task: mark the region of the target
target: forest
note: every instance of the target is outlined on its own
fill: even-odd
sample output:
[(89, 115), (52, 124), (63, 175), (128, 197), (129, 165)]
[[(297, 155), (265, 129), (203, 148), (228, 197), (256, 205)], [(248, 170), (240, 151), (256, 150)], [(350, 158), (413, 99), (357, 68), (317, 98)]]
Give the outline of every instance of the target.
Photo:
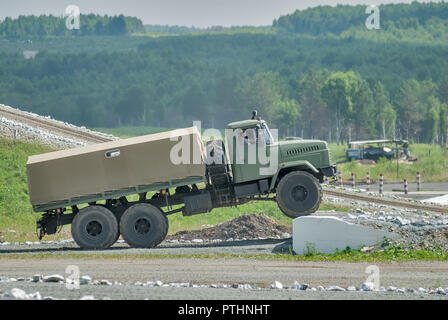
[(66, 18), (49, 15), (33, 16), (20, 16), (16, 19), (6, 18), (0, 24), (0, 36), (10, 39), (24, 39), (54, 36), (80, 36), (103, 35), (127, 35), (138, 32), (143, 32), (145, 29), (141, 20), (133, 17), (126, 17), (123, 15), (111, 17), (92, 14), (84, 15), (82, 13), (79, 17), (80, 24), (80, 28), (71, 30), (66, 27)]
[[(279, 131), (280, 135), (323, 139), (332, 142), (369, 138), (402, 138), (417, 142), (446, 144), (448, 115), (448, 3), (421, 3), (385, 5), (379, 7), (381, 15), (381, 30), (367, 30), (366, 25), (366, 6), (315, 7), (280, 17), (269, 27), (212, 28), (205, 30), (184, 27), (144, 26), (137, 18), (119, 17), (81, 16), (81, 30), (64, 31), (65, 19), (48, 16), (6, 19), (0, 23), (0, 103), (90, 127), (144, 126), (172, 128), (192, 125), (192, 120), (202, 120), (202, 127), (224, 128), (228, 122), (248, 118), (254, 108)], [(34, 59), (25, 59), (22, 51), (39, 48)]]

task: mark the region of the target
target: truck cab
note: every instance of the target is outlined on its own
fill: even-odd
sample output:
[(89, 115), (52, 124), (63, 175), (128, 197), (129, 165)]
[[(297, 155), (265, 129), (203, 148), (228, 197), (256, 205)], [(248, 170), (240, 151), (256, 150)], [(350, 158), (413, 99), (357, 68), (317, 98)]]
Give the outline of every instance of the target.
[[(274, 190), (279, 176), (292, 170), (302, 170), (308, 172), (317, 178), (322, 183), (325, 176), (332, 177), (336, 175), (336, 166), (331, 165), (330, 153), (327, 142), (318, 140), (308, 140), (295, 137), (289, 137), (283, 141), (278, 139), (276, 132), (270, 130), (266, 121), (260, 118), (235, 122), (228, 124), (229, 131), (226, 131), (226, 135), (232, 166), (233, 179), (234, 183), (239, 183), (262, 179), (268, 177), (270, 181), (270, 187)], [(270, 176), (268, 170), (263, 171), (268, 174), (263, 174), (261, 168), (268, 168), (272, 164), (276, 165)], [(237, 149), (242, 143), (243, 140), (244, 152), (240, 152), (244, 159), (238, 159), (239, 154)], [(269, 159), (269, 163), (260, 159), (260, 155), (264, 155)], [(240, 136), (242, 137), (239, 142), (235, 140)], [(251, 155), (250, 148), (256, 152)]]
[(260, 117), (253, 117), (253, 119), (229, 123), (226, 132), (227, 150), (229, 150), (229, 160), (231, 164), (232, 179), (234, 186), (235, 198), (240, 201), (245, 198), (263, 194), (275, 193), (279, 208), (288, 216), (294, 218), (315, 212), (320, 205), (322, 194), (320, 183), (324, 182), (324, 177), (334, 177), (337, 171), (336, 166), (331, 165), (330, 153), (327, 142), (318, 140), (308, 140), (290, 137), (286, 140), (279, 140), (276, 130), (270, 130), (268, 124)]

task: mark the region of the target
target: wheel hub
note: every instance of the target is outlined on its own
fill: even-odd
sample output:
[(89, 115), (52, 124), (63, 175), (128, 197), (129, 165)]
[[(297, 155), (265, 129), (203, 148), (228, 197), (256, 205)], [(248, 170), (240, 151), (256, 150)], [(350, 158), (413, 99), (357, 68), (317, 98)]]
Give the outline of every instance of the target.
[(87, 224), (86, 229), (87, 232), (90, 236), (95, 237), (102, 233), (102, 224), (97, 221), (91, 221)]
[(292, 198), (296, 201), (303, 201), (307, 198), (308, 192), (306, 188), (302, 186), (295, 186), (291, 191)]
[(150, 222), (146, 219), (142, 218), (137, 220), (134, 227), (135, 227), (135, 231), (140, 234), (146, 234), (149, 232), (150, 228)]

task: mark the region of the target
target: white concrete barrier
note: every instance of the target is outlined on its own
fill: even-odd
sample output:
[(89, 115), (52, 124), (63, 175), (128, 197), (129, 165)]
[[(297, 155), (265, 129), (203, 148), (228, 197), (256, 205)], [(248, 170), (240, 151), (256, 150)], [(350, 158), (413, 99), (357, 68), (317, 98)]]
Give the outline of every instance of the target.
[(448, 194), (446, 195), (440, 196), (428, 199), (422, 200), (420, 201), (423, 203), (432, 203), (440, 205), (447, 205), (448, 207)]
[(297, 254), (304, 254), (311, 250), (315, 250), (316, 253), (329, 254), (334, 253), (335, 249), (344, 250), (347, 246), (353, 249), (359, 249), (363, 246), (372, 246), (381, 243), (385, 237), (390, 239), (398, 237), (397, 234), (360, 225), (347, 222), (336, 217), (328, 216), (307, 216), (294, 219), (293, 224), (293, 251)]

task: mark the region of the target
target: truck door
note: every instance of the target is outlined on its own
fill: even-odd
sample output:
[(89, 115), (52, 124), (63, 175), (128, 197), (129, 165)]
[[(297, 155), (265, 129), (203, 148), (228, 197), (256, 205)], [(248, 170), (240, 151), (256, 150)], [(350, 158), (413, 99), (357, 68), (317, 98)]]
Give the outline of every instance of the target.
[(266, 129), (259, 126), (258, 127), (242, 129), (236, 129), (236, 132), (233, 132), (232, 137), (233, 142), (231, 148), (227, 148), (233, 152), (230, 156), (232, 164), (232, 170), (234, 182), (237, 183), (262, 179), (268, 176), (263, 174), (263, 168), (266, 170), (269, 166), (272, 145), (272, 137)]

